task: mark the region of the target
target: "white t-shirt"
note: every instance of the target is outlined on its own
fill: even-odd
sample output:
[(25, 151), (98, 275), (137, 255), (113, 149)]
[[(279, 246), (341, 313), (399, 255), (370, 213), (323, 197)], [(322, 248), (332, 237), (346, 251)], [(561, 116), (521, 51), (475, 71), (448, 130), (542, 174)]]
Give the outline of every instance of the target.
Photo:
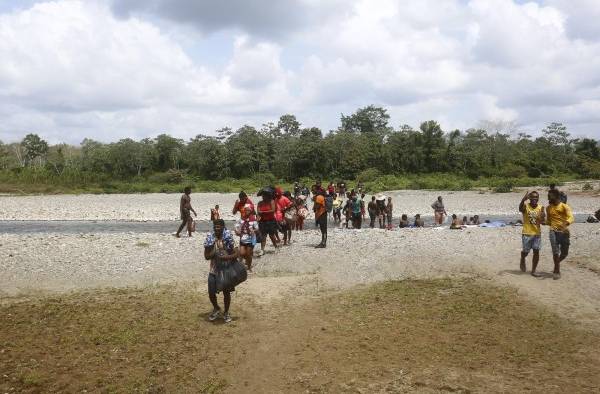
[(257, 221), (247, 221), (241, 219), (236, 222), (235, 229), (236, 234), (240, 234), (240, 243), (251, 244), (253, 235), (258, 231), (259, 227)]

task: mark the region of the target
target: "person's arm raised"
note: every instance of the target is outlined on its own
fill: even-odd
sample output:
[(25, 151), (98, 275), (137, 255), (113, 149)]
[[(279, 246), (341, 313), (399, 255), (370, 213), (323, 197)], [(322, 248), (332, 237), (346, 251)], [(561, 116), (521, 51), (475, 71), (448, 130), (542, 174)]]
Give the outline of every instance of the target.
[(523, 213), (525, 209), (525, 202), (527, 199), (529, 195), (529, 194), (528, 190), (525, 195), (522, 199), (519, 205), (519, 211)]

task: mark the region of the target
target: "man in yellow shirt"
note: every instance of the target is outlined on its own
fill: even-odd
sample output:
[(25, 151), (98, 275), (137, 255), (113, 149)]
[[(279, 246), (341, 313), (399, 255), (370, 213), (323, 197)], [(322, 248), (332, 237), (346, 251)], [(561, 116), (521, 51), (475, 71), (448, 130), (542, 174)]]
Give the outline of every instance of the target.
[[(523, 214), (522, 247), (520, 263), (520, 268), (522, 272), (526, 272), (526, 258), (530, 250), (533, 250), (533, 254), (531, 275), (535, 277), (541, 276), (536, 271), (539, 260), (539, 253), (541, 246), (541, 229), (540, 225), (544, 223), (545, 219), (545, 214), (544, 207), (538, 204), (539, 198), (539, 194), (536, 190), (532, 192), (527, 192), (519, 204), (519, 211)], [(525, 202), (529, 199), (529, 203)]]
[(570, 241), (569, 225), (575, 221), (570, 207), (565, 203), (561, 202), (561, 197), (560, 192), (556, 189), (551, 189), (548, 193), (549, 204), (546, 210), (547, 214), (547, 224), (550, 226), (549, 237), (552, 249), (554, 264), (553, 279), (560, 279), (560, 262), (564, 260), (567, 256), (569, 251)]

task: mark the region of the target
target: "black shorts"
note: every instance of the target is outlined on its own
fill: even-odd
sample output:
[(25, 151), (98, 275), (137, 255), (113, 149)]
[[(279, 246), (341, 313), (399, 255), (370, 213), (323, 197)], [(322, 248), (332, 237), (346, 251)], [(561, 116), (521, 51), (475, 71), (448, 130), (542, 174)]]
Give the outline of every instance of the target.
[(240, 246), (249, 247), (249, 248), (253, 248), (255, 246), (251, 243), (244, 242), (240, 242)]
[(279, 227), (276, 221), (267, 221), (263, 222), (259, 222), (259, 229), (261, 233), (263, 236), (268, 235), (274, 235), (278, 232)]
[[(208, 290), (209, 294), (214, 294), (218, 293), (217, 288), (217, 284), (216, 275), (212, 273), (209, 273), (208, 278)], [(231, 292), (235, 291), (235, 286), (234, 288), (228, 289), (227, 292)]]

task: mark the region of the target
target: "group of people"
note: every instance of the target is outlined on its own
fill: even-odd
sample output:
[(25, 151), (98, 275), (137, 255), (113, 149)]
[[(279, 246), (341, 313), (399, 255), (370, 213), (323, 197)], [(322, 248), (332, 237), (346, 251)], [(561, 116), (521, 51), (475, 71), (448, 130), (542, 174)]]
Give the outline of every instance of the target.
[[(232, 320), (229, 312), (232, 289), (223, 289), (224, 299), (224, 312), (217, 303), (216, 271), (220, 263), (237, 259), (244, 260), (248, 272), (252, 272), (252, 264), (256, 246), (261, 245), (256, 256), (263, 256), (268, 239), (276, 248), (290, 244), (293, 230), (301, 230), (308, 213), (308, 201), (312, 199), (315, 224), (321, 232), (321, 242), (315, 247), (324, 249), (327, 245), (328, 216), (332, 212), (334, 222), (345, 228), (360, 228), (367, 212), (369, 216), (371, 229), (376, 226), (376, 220), (380, 228), (392, 228), (393, 199), (380, 194), (372, 197), (365, 210), (365, 195), (361, 189), (347, 191), (344, 184), (335, 186), (331, 183), (325, 190), (318, 180), (308, 192), (304, 185), (295, 184), (293, 194), (278, 187), (265, 187), (256, 194), (261, 199), (256, 205), (244, 191), (240, 192), (231, 213), (240, 216), (231, 230), (227, 229), (218, 206), (210, 210), (214, 230), (208, 234), (204, 242), (204, 256), (210, 263), (208, 291), (213, 310), (209, 317), (212, 322), (221, 316), (226, 323)], [(575, 221), (565, 194), (553, 187), (548, 192), (548, 205), (545, 209), (539, 202), (539, 193), (535, 191), (526, 193), (519, 205), (519, 210), (522, 214), (522, 245), (520, 269), (526, 272), (526, 258), (533, 249), (533, 259), (531, 269), (531, 276), (539, 277), (537, 270), (541, 245), (541, 225), (549, 225), (549, 239), (552, 250), (554, 267), (553, 274), (554, 279), (560, 279), (560, 263), (568, 256), (570, 243), (569, 225)], [(191, 188), (186, 187), (180, 201), (181, 224), (176, 234), (177, 238), (186, 226), (191, 237), (193, 230), (190, 225), (192, 213), (197, 216), (191, 205)], [(434, 212), (435, 225), (442, 225), (447, 214), (441, 195), (431, 206)], [(472, 225), (479, 225), (479, 215), (458, 219), (457, 215), (452, 215), (451, 229)], [(411, 224), (404, 213), (399, 222), (399, 228), (426, 226), (419, 213)], [(236, 247), (236, 236), (240, 247)], [(346, 196), (345, 203), (341, 196)]]
[(544, 209), (543, 205), (539, 204), (539, 195), (538, 191), (526, 192), (519, 205), (519, 210), (523, 215), (522, 248), (520, 262), (520, 271), (527, 272), (526, 259), (530, 251), (533, 251), (531, 270), (531, 275), (535, 277), (541, 276), (536, 270), (539, 262), (539, 254), (542, 245), (541, 234), (541, 225), (549, 225), (549, 239), (553, 257), (553, 279), (557, 280), (561, 278), (560, 263), (568, 256), (570, 244), (570, 235), (569, 226), (575, 221), (571, 209), (567, 202), (567, 195), (552, 186), (548, 193), (548, 206)]

